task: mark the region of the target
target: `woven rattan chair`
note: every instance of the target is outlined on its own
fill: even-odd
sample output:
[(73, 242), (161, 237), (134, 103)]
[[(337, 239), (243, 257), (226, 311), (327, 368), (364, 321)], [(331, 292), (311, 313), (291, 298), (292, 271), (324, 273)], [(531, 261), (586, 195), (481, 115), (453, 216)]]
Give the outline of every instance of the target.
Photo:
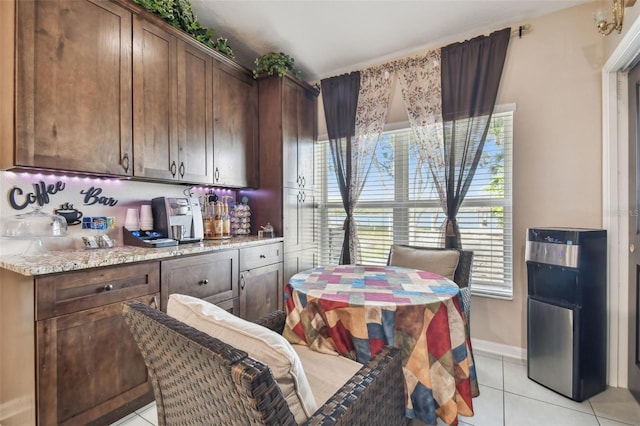
[[(432, 251), (455, 250), (459, 251), (459, 258), (457, 266), (455, 270), (453, 280), (460, 288), (460, 296), (461, 294), (463, 308), (468, 320), (470, 319), (470, 306), (471, 302), (470, 291), (470, 281), (472, 269), (473, 256), (473, 252), (468, 250), (440, 248), (419, 246), (401, 245), (397, 246), (413, 249), (419, 251)], [(392, 265), (392, 247), (389, 253), (387, 264)], [(421, 269), (428, 270), (428, 265)]]
[[(296, 425), (295, 420), (268, 366), (252, 358), (242, 351), (141, 303), (133, 301), (123, 304), (123, 314), (146, 362), (156, 398), (159, 425)], [(393, 425), (406, 424), (404, 401), (404, 380), (401, 367), (401, 357), (398, 349), (386, 346), (365, 365), (326, 402), (306, 423), (310, 425), (371, 425), (376, 424)], [(257, 322), (281, 334), (284, 325), (285, 312), (277, 311)], [(319, 365), (311, 367), (323, 368)]]

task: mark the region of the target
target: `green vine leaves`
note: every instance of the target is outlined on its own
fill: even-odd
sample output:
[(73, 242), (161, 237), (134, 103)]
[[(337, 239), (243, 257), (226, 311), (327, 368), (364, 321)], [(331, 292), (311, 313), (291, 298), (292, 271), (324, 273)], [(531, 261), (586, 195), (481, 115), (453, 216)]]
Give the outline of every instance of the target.
[(134, 0), (135, 3), (139, 4), (147, 10), (159, 16), (176, 28), (186, 32), (200, 42), (218, 51), (231, 58), (235, 58), (226, 38), (220, 37), (216, 38), (215, 29), (202, 27), (197, 18), (193, 12), (191, 4), (188, 0)]
[(281, 52), (271, 52), (261, 56), (255, 60), (256, 67), (253, 71), (254, 78), (258, 78), (260, 74), (265, 73), (270, 76), (276, 73), (282, 78), (288, 71), (292, 72), (295, 77), (299, 79), (301, 78), (301, 72), (294, 64), (295, 60), (290, 56)]

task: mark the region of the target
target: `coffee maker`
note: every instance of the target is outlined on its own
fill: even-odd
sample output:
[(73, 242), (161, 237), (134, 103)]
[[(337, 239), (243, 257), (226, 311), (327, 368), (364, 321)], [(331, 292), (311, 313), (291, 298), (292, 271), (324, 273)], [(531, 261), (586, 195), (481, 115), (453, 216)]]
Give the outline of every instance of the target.
[(204, 236), (201, 209), (199, 199), (191, 197), (158, 197), (152, 199), (152, 210), (155, 230), (164, 236), (177, 240), (180, 243), (185, 243), (198, 242), (202, 241)]

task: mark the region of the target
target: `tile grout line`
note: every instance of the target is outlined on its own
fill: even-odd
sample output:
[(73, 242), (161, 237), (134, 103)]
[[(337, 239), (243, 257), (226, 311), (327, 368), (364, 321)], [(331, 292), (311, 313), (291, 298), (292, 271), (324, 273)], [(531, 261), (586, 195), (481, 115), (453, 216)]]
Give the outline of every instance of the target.
[(505, 387), (505, 379), (504, 356), (501, 356), (502, 381), (502, 394), (503, 410), (502, 408), (503, 414), (503, 426), (506, 426), (506, 408)]

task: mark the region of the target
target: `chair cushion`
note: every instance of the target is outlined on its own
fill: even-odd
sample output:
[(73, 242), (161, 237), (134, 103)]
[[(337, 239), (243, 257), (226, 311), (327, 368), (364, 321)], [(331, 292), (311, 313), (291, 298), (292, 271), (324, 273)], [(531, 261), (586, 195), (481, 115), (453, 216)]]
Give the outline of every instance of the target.
[(167, 314), (184, 323), (246, 352), (253, 358), (269, 366), (298, 424), (305, 422), (317, 409), (315, 398), (304, 371), (301, 361), (289, 342), (282, 336), (267, 328), (240, 318), (217, 306), (200, 299), (185, 295), (173, 294), (169, 297), (167, 308)]
[(363, 365), (348, 358), (341, 356), (322, 353), (312, 350), (306, 345), (291, 345), (298, 355), (301, 361), (318, 407), (324, 405), (334, 393), (338, 391)]
[(459, 259), (459, 253), (456, 249), (448, 250), (437, 250), (421, 249), (394, 245), (391, 249), (389, 264), (394, 266), (398, 266), (422, 270), (435, 273), (453, 281), (455, 272)]

